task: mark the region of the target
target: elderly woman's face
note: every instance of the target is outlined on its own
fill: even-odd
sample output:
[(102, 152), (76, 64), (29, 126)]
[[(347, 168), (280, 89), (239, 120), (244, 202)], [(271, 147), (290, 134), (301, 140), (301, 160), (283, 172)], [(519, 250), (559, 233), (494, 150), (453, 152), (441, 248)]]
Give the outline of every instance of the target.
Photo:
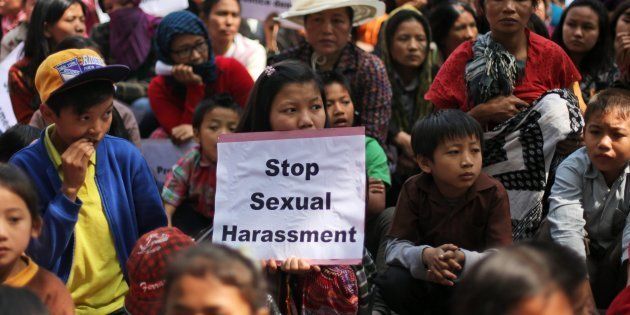
[(505, 34), (511, 34), (519, 32), (526, 28), (530, 17), (535, 11), (534, 0), (486, 0), (484, 7), (485, 15), (492, 31)]
[(326, 56), (335, 54), (341, 51), (350, 40), (351, 23), (347, 8), (337, 8), (316, 13), (309, 15), (305, 19), (306, 40), (318, 54)]

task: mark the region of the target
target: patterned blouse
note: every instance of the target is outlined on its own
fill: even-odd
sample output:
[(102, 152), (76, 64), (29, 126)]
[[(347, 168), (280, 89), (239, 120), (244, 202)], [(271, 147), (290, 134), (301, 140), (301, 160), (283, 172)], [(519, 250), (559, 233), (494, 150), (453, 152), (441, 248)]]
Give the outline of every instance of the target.
[[(383, 145), (386, 140), (391, 113), (391, 105), (392, 91), (385, 67), (379, 58), (362, 50), (353, 44), (348, 44), (343, 50), (334, 69), (345, 75), (350, 82), (352, 91), (352, 95), (360, 115), (359, 124), (366, 126), (366, 135), (376, 139)], [(284, 60), (291, 59), (298, 60), (310, 65), (313, 49), (307, 42), (299, 46), (288, 50), (270, 58), (268, 65)]]

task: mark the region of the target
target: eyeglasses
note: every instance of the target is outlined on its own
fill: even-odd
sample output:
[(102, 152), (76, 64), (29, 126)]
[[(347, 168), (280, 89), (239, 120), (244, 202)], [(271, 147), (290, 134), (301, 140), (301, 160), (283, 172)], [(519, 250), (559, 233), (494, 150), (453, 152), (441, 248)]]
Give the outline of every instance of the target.
[(207, 54), (209, 48), (207, 42), (203, 41), (205, 42), (202, 42), (198, 43), (191, 47), (187, 47), (180, 49), (171, 51), (173, 52), (171, 53), (175, 55), (179, 58), (183, 59), (187, 59), (191, 57), (193, 50), (200, 54)]

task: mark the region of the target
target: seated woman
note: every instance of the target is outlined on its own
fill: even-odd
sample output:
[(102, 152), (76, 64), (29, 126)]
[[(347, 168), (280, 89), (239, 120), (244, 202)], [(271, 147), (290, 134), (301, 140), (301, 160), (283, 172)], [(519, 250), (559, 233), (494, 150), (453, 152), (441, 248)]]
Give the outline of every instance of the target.
[(409, 176), (419, 173), (411, 145), (411, 130), (415, 122), (432, 111), (432, 106), (429, 101), (424, 100), (424, 96), (432, 82), (432, 62), (430, 55), (431, 31), (427, 20), (414, 6), (406, 5), (391, 12), (383, 27), (384, 33), (380, 43), (381, 57), (385, 65), (393, 91), (392, 104), (392, 114), (389, 125), (388, 136), (388, 152), (395, 165), (391, 190), (388, 195), (388, 205), (395, 205), (400, 188)]
[(0, 44), (0, 61), (4, 60), (17, 46), (25, 40), (28, 29), (28, 26), (36, 0), (24, 0), (20, 2), (22, 6), (22, 11), (25, 15), (23, 19), (19, 19), (20, 23), (14, 28), (9, 31), (3, 35)]
[(136, 101), (147, 96), (147, 90), (150, 80), (155, 74), (154, 67), (157, 59), (152, 43), (152, 39), (160, 19), (147, 14), (138, 7), (141, 0), (103, 0), (104, 9), (110, 17), (110, 21), (95, 26), (90, 36), (100, 47), (104, 60), (109, 64), (122, 64), (128, 66), (131, 70), (129, 77), (124, 81), (117, 83), (115, 98), (131, 105)]
[[(486, 145), (483, 152), (484, 172), (498, 178), (508, 191), (513, 225), (513, 236), (515, 240), (530, 237), (538, 228), (542, 214), (542, 199), (558, 142), (573, 137), (563, 143), (570, 152), (580, 143), (577, 139), (584, 125), (578, 106), (581, 95), (578, 82), (581, 78), (580, 73), (563, 50), (554, 43), (527, 30), (526, 26), (539, 1), (480, 1), (480, 5), (492, 31), (459, 46), (444, 63), (425, 97), (439, 109), (448, 108), (458, 108), (468, 113), (484, 126)], [(572, 89), (575, 95), (568, 90), (547, 91), (556, 89)]]
[(24, 48), (24, 56), (10, 68), (8, 84), (11, 101), (14, 113), (19, 123), (28, 124), (32, 115), (40, 106), (39, 98), (34, 83), (35, 73), (42, 61), (48, 56), (58, 43), (67, 37), (75, 35), (85, 35), (85, 18), (86, 6), (79, 0), (50, 0), (48, 1), (37, 1), (31, 17)]
[(266, 64), (267, 55), (264, 47), (257, 41), (245, 37), (238, 32), (241, 22), (241, 8), (239, 0), (208, 0), (204, 2), (203, 11), (213, 45), (213, 51), (216, 56), (220, 56), (232, 58), (237, 60), (246, 67), (253, 79), (256, 79), (262, 72)]
[(580, 87), (583, 96), (586, 101), (597, 92), (611, 86), (618, 75), (618, 70), (613, 62), (612, 51), (612, 43), (608, 29), (609, 22), (607, 10), (601, 2), (596, 0), (576, 0), (566, 8), (561, 17), (559, 25), (553, 33), (552, 40), (565, 50), (567, 54), (578, 68), (582, 76)]
[(476, 21), (476, 14), (472, 7), (465, 3), (454, 1), (444, 1), (432, 8), (428, 16), (433, 37), (433, 41), (436, 43), (439, 52), (434, 58), (434, 65), (438, 68), (462, 42), (476, 39), (478, 32)]
[(375, 138), (382, 144), (386, 143), (387, 130), (391, 113), (391, 86), (386, 73), (385, 67), (379, 58), (362, 50), (351, 42), (351, 34), (352, 26), (357, 26), (383, 14), (384, 3), (374, 0), (362, 0), (358, 1), (344, 0), (322, 0), (318, 1), (296, 0), (290, 10), (281, 14), (280, 18), (304, 26), (306, 34), (306, 42), (299, 46), (285, 51), (270, 59), (270, 63), (291, 59), (302, 61), (318, 72), (335, 70), (341, 72), (350, 82), (359, 115), (358, 124), (366, 127), (366, 135)]
[(196, 107), (202, 99), (208, 98), (216, 94), (227, 93), (241, 106), (245, 106), (250, 91), (253, 85), (253, 80), (245, 68), (237, 60), (213, 55), (211, 42), (205, 25), (198, 17), (187, 11), (177, 11), (166, 16), (161, 22), (156, 32), (157, 53), (159, 61), (172, 66), (172, 76), (160, 75), (152, 79), (148, 89), (148, 94), (152, 110), (166, 135), (162, 132), (154, 133), (153, 137), (160, 137), (169, 136), (177, 143), (187, 142), (193, 138), (192, 116)]

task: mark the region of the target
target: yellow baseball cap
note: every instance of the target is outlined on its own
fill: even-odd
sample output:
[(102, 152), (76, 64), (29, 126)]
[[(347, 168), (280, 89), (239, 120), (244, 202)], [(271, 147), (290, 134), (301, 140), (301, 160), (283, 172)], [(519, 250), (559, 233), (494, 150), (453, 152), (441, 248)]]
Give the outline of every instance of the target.
[(35, 86), (39, 94), (42, 103), (46, 103), (50, 97), (54, 94), (91, 81), (102, 80), (106, 80), (115, 83), (125, 79), (131, 70), (125, 65), (106, 65), (104, 61), (100, 55), (91, 49), (68, 49), (53, 54), (47, 57), (38, 68), (35, 77)]

